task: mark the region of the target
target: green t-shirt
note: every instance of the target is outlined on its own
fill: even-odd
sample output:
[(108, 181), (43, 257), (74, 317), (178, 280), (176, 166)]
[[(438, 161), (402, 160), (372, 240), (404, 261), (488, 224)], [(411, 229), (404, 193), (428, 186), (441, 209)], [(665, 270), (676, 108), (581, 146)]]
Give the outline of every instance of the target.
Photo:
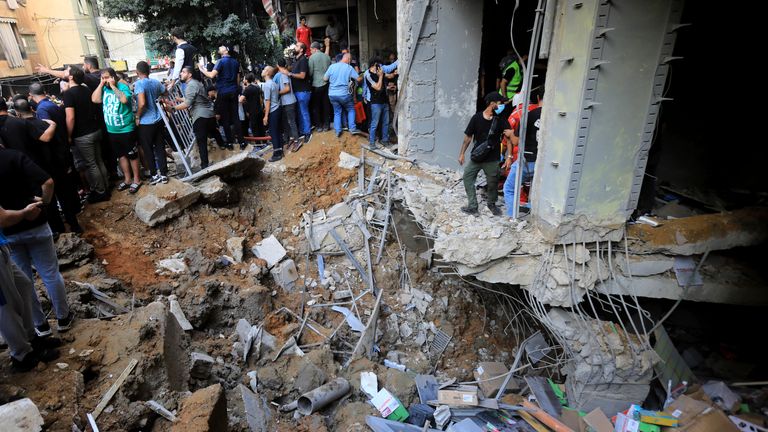
[(131, 103), (132, 93), (128, 85), (119, 82), (117, 85), (119, 91), (123, 92), (127, 98), (127, 104), (121, 103), (120, 99), (111, 88), (105, 86), (103, 90), (103, 110), (107, 131), (110, 133), (127, 133), (133, 131), (135, 127), (134, 117)]

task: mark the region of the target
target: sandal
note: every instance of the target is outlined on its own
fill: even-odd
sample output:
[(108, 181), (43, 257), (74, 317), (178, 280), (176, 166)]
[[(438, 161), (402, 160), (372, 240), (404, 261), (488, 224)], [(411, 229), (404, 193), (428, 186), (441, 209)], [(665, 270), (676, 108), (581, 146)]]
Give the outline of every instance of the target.
[(130, 186), (129, 191), (132, 195), (133, 194), (137, 193), (142, 184), (143, 183), (132, 183)]
[(117, 186), (117, 190), (119, 191), (123, 191), (129, 188), (130, 186), (124, 182), (122, 182)]

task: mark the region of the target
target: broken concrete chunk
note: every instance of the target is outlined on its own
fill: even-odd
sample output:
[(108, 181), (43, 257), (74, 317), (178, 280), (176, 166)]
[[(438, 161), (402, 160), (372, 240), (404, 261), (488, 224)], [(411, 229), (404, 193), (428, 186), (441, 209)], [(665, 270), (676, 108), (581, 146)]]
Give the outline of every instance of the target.
[(339, 155), (339, 160), (338, 167), (346, 169), (353, 169), (357, 168), (360, 164), (360, 158), (356, 157), (352, 155), (342, 151)]
[(179, 324), (183, 331), (189, 331), (193, 329), (192, 325), (187, 319), (179, 303), (176, 299), (176, 296), (169, 296), (169, 309)]
[(628, 260), (626, 254), (620, 254), (616, 259), (617, 264), (622, 273), (627, 276), (649, 276), (659, 274), (671, 270), (674, 264), (674, 257), (659, 254), (641, 255), (629, 255)]
[(172, 426), (171, 432), (206, 431), (223, 431), (228, 430), (228, 418), (225, 393), (221, 384), (216, 384), (206, 388), (196, 391), (183, 401), (181, 409), (178, 416), (180, 420)]
[(294, 261), (289, 258), (273, 267), (270, 273), (277, 284), (286, 291), (291, 291), (295, 286), (295, 282), (299, 277)]
[(566, 250), (568, 258), (578, 264), (584, 264), (589, 261), (590, 257), (590, 252), (582, 245), (578, 244), (574, 247), (573, 245), (566, 246)]
[(196, 185), (201, 193), (202, 200), (213, 206), (222, 206), (234, 203), (238, 201), (239, 197), (238, 191), (228, 184), (224, 182), (217, 176), (213, 176), (204, 180)]
[(270, 415), (270, 411), (265, 401), (258, 393), (254, 393), (243, 385), (239, 383), (238, 387), (240, 390), (245, 412), (247, 422), (251, 431), (252, 432), (268, 432), (268, 426)]
[(93, 253), (94, 249), (92, 245), (91, 245), (74, 233), (61, 233), (55, 243), (59, 266), (62, 267), (78, 263), (89, 258)]
[(138, 219), (150, 226), (154, 226), (167, 220), (174, 218), (183, 212), (183, 210), (195, 203), (199, 198), (201, 194), (199, 190), (193, 186), (175, 179), (171, 178), (167, 184), (159, 184), (152, 188), (148, 194), (136, 201), (135, 208), (135, 213)]
[(352, 213), (352, 208), (344, 202), (340, 202), (332, 206), (326, 213), (327, 218), (337, 217), (337, 216), (343, 219), (349, 217)]
[(273, 234), (255, 245), (252, 250), (255, 256), (264, 260), (267, 262), (268, 267), (272, 267), (285, 257), (287, 252)]
[(241, 263), (243, 260), (243, 246), (246, 238), (240, 237), (232, 237), (227, 240), (226, 243), (227, 250), (229, 254), (237, 263)]
[(146, 401), (144, 404), (159, 415), (172, 422), (178, 421), (178, 418), (171, 412), (158, 402), (154, 400)]
[(37, 432), (41, 430), (44, 423), (43, 419), (36, 405), (29, 399), (29, 398), (25, 398), (0, 406), (0, 430), (7, 432)]
[(206, 354), (198, 352), (193, 352), (191, 355), (191, 359), (190, 376), (195, 378), (202, 379), (206, 379), (210, 376), (213, 365), (215, 361), (212, 357)]
[(189, 270), (184, 260), (180, 258), (171, 258), (158, 261), (157, 267), (162, 270), (168, 271), (173, 274), (177, 274), (188, 273)]
[(258, 154), (253, 151), (249, 152), (244, 151), (236, 154), (222, 161), (215, 163), (204, 169), (186, 178), (185, 181), (197, 181), (215, 175), (225, 180), (229, 180), (257, 174), (264, 167), (265, 163), (264, 159), (260, 158)]

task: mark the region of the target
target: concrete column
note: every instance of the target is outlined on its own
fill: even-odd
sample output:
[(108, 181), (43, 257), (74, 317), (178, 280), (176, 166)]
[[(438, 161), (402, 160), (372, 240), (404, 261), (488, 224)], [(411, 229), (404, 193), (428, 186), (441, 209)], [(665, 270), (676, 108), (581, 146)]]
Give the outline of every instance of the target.
[(674, 45), (674, 25), (678, 23), (682, 7), (681, 0), (589, 0), (581, 2), (559, 1), (547, 75), (544, 116), (532, 195), (532, 206), (537, 224), (548, 239), (555, 242), (590, 241), (601, 239), (619, 240), (625, 222), (635, 207), (655, 126), (667, 71), (666, 62)]
[[(465, 126), (474, 112), (477, 88), (482, 30), (482, 3), (459, 0), (430, 0), (422, 25), (420, 11), (425, 0), (397, 0), (398, 27), (398, 51), (401, 62), (400, 71), (408, 70), (408, 77), (401, 77), (401, 84), (405, 80), (405, 87), (401, 92), (398, 117), (399, 152), (431, 163), (458, 168), (457, 158)], [(408, 57), (414, 48), (412, 65), (407, 65)]]

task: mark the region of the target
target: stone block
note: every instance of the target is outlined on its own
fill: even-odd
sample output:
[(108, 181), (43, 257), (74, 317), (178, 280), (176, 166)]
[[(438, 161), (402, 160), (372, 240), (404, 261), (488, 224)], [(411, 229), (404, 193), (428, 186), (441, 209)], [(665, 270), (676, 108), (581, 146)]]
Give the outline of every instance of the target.
[(193, 327), (186, 317), (179, 303), (176, 299), (176, 295), (171, 295), (173, 296), (169, 296), (169, 308), (171, 313), (175, 318), (182, 330), (189, 331), (193, 329)]
[(0, 430), (7, 432), (36, 432), (41, 431), (44, 421), (36, 405), (29, 398), (25, 398), (0, 406)]
[(78, 263), (89, 258), (93, 253), (94, 247), (74, 233), (61, 233), (56, 241), (56, 249), (59, 266), (62, 267)]
[(201, 194), (199, 190), (193, 186), (175, 179), (171, 178), (167, 184), (159, 184), (152, 188), (149, 193), (138, 200), (136, 202), (134, 211), (138, 219), (150, 226), (154, 226), (177, 216), (198, 200)]
[(192, 394), (182, 402), (181, 410), (178, 415), (179, 421), (171, 426), (171, 432), (206, 431), (223, 431), (228, 430), (228, 419), (226, 399), (224, 390), (221, 384), (216, 384), (197, 391)]
[(256, 257), (260, 258), (266, 261), (269, 268), (271, 268), (286, 256), (287, 252), (276, 238), (272, 235), (256, 244), (252, 249), (252, 251)]
[(213, 365), (215, 361), (212, 357), (206, 354), (198, 352), (194, 352), (191, 354), (190, 369), (190, 376), (195, 378), (202, 379), (206, 379), (210, 376)]
[(423, 119), (433, 117), (435, 112), (435, 105), (433, 101), (420, 101), (412, 103), (407, 106), (411, 118), (418, 119)]
[(339, 155), (339, 159), (338, 166), (345, 169), (353, 169), (357, 168), (360, 164), (360, 158), (359, 158), (348, 153), (342, 151)]
[(239, 196), (238, 191), (228, 184), (224, 182), (217, 176), (212, 176), (207, 178), (196, 185), (201, 193), (202, 200), (213, 206), (222, 206), (234, 203), (239, 200)]
[(435, 122), (434, 118), (429, 118), (425, 119), (419, 119), (412, 122), (411, 133), (418, 135), (429, 135), (434, 134), (435, 130)]
[(288, 259), (273, 267), (270, 273), (277, 284), (286, 291), (291, 291), (295, 286), (295, 282), (299, 276), (294, 261), (290, 259)]
[(243, 259), (243, 249), (245, 238), (241, 237), (231, 237), (226, 242), (226, 247), (229, 254), (237, 263), (242, 263)]

